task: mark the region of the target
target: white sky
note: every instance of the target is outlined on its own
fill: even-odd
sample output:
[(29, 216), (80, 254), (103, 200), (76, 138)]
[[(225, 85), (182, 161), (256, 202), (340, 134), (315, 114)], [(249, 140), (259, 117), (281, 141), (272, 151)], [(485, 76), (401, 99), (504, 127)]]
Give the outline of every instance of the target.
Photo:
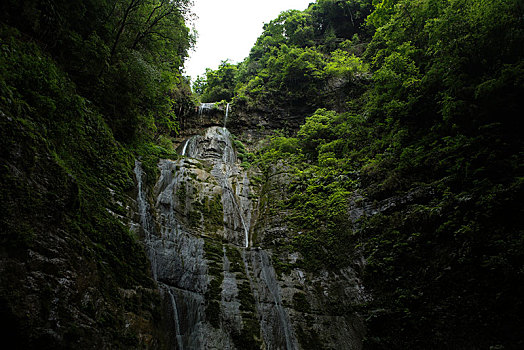
[(283, 11), (291, 9), (305, 10), (313, 0), (194, 0), (193, 12), (198, 17), (194, 24), (198, 34), (197, 42), (195, 50), (191, 52), (185, 64), (185, 74), (191, 76), (193, 81), (197, 75), (203, 75), (206, 68), (216, 69), (222, 60), (228, 59), (233, 63), (238, 63), (248, 56), (250, 50), (263, 30), (263, 24), (269, 22), (274, 19)]

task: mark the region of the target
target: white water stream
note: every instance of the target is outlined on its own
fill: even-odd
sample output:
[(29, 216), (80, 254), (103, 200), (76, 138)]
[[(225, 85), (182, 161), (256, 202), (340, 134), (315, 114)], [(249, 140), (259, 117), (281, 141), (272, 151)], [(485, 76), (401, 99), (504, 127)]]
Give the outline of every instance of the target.
[(225, 129), (226, 127), (226, 125), (228, 117), (230, 104), (228, 103), (227, 103), (225, 111), (224, 126)]

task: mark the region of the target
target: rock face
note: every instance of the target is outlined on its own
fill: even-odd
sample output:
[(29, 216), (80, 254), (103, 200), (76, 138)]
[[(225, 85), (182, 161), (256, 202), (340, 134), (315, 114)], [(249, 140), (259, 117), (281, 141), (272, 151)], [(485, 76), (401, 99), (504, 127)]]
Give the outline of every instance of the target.
[(285, 218), (288, 214), (286, 210), (279, 207), (278, 203), (282, 202), (290, 195), (287, 191), (291, 176), (285, 164), (279, 163), (272, 166), (262, 183), (258, 219), (252, 234), (257, 237), (260, 246), (267, 247), (273, 261), (278, 261), (278, 281), (281, 287), (281, 296), (284, 305), (288, 307), (290, 320), (298, 340), (300, 349), (361, 349), (364, 332), (363, 323), (355, 311), (355, 306), (365, 302), (368, 297), (356, 272), (348, 267), (335, 272), (322, 268), (315, 272), (308, 271), (301, 266), (302, 257), (298, 252), (290, 253), (281, 252), (280, 247), (289, 245), (292, 237), (302, 234), (287, 226)]
[(147, 257), (140, 248), (140, 242), (129, 234), (116, 212), (125, 213), (129, 198), (110, 187), (98, 187), (100, 192), (99, 203), (87, 202), (80, 192), (86, 189), (78, 175), (66, 168), (50, 150), (43, 137), (30, 137), (25, 125), (17, 121), (9, 120), (2, 115), (0, 121), (3, 130), (10, 130), (12, 138), (2, 138), (0, 180), (2, 194), (0, 222), (2, 227), (0, 257), (0, 330), (6, 348), (31, 349), (110, 349), (162, 348), (159, 319), (154, 316), (160, 308), (160, 297), (148, 270)]
[[(260, 142), (267, 136), (271, 135), (274, 130), (296, 130), (305, 121), (305, 116), (313, 113), (315, 109), (305, 106), (298, 108), (289, 109), (266, 106), (250, 107), (244, 104), (202, 103), (195, 111), (192, 118), (181, 120), (181, 126), (180, 141), (184, 141), (191, 135), (197, 134), (203, 130), (212, 126), (226, 126), (230, 131), (241, 139), (250, 148), (256, 148)], [(226, 109), (229, 117), (225, 120)]]
[[(275, 166), (275, 174), (266, 179), (255, 169), (244, 170), (239, 164), (229, 131), (222, 126), (211, 126), (203, 134), (193, 136), (182, 142), (179, 148), (182, 157), (176, 160), (163, 160), (159, 163), (160, 175), (153, 189), (146, 189), (140, 163), (136, 163), (135, 171), (138, 187), (139, 228), (143, 234), (153, 274), (162, 296), (165, 316), (170, 320), (167, 329), (171, 349), (361, 349), (362, 327), (357, 316), (346, 311), (355, 303), (363, 301), (360, 285), (353, 271), (348, 269), (337, 273), (323, 271), (319, 274), (308, 273), (292, 265), (298, 256), (279, 256), (273, 248), (277, 244), (284, 242), (293, 234), (283, 223), (281, 214), (269, 209), (273, 202), (285, 195), (282, 182), (287, 180), (284, 166)], [(293, 267), (286, 273), (277, 273), (274, 266), (275, 258)]]

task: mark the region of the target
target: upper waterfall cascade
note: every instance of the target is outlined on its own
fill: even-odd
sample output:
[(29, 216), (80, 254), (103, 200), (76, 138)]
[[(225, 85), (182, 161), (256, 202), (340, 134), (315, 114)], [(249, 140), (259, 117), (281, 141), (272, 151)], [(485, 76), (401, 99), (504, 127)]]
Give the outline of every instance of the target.
[(201, 103), (199, 107), (198, 108), (198, 114), (201, 115), (201, 114), (214, 108), (215, 107), (215, 103)]
[(229, 114), (230, 103), (227, 103), (225, 110), (224, 127), (225, 129), (226, 127), (227, 121)]

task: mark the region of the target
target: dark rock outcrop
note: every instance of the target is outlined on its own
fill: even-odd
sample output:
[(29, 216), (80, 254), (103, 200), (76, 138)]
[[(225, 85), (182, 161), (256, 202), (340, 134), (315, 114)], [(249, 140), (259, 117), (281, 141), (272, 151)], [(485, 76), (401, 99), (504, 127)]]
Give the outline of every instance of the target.
[[(268, 106), (249, 107), (244, 104), (227, 104), (223, 103), (206, 103), (195, 109), (194, 113), (181, 122), (181, 132), (178, 139), (180, 143), (189, 137), (199, 133), (209, 127), (214, 126), (227, 126), (228, 130), (244, 142), (248, 148), (255, 149), (260, 147), (260, 143), (266, 137), (273, 134), (274, 130), (282, 130), (288, 133), (296, 131), (305, 120), (306, 116), (310, 115), (315, 111), (311, 107), (305, 106), (301, 108), (288, 109), (280, 107), (276, 108), (272, 108)], [(228, 117), (225, 121), (226, 109), (228, 110)]]
[(86, 190), (51, 150), (47, 141), (31, 131), (28, 125), (2, 115), (1, 128), (10, 134), (1, 141), (1, 182), (2, 194), (1, 207), (2, 245), (0, 251), (0, 301), (2, 338), (5, 343), (20, 349), (33, 348), (37, 349), (108, 348), (117, 346), (121, 348), (161, 348), (157, 311), (160, 306), (160, 298), (148, 270), (148, 263), (137, 239), (129, 235), (123, 224), (127, 224), (123, 216), (115, 217), (116, 207), (125, 212), (126, 203), (114, 199), (115, 191), (110, 188), (101, 189), (109, 200), (100, 203), (86, 202), (82, 192)]

